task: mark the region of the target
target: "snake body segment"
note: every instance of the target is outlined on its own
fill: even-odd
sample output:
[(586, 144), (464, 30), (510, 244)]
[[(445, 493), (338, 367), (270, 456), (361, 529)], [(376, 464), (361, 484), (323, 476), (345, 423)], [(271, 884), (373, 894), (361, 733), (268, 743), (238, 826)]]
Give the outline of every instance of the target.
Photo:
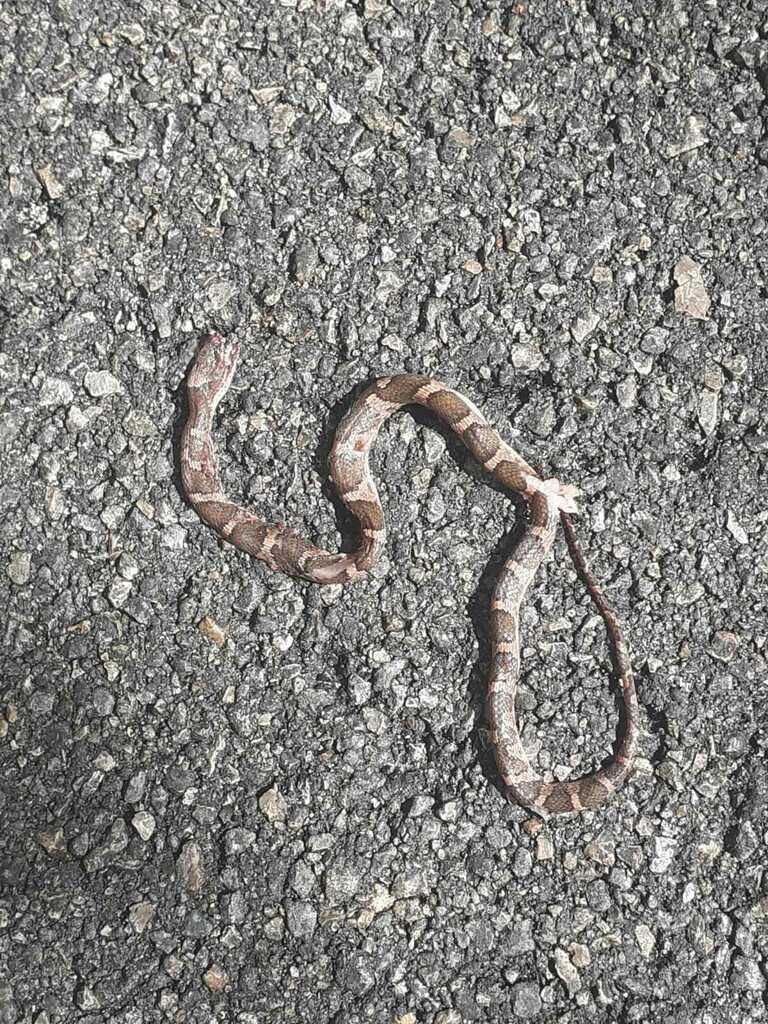
[[(202, 341), (187, 381), (189, 412), (181, 437), (181, 472), (185, 496), (198, 513), (223, 539), (280, 572), (319, 584), (343, 584), (364, 576), (375, 563), (385, 542), (384, 514), (369, 464), (369, 453), (385, 420), (404, 405), (417, 404), (429, 410), (458, 436), (471, 454), (501, 485), (523, 496), (529, 507), (529, 520), (517, 545), (499, 574), (490, 607), (491, 663), (487, 694), (487, 715), (499, 772), (508, 797), (542, 816), (596, 808), (624, 782), (632, 770), (637, 747), (639, 711), (630, 660), (617, 617), (590, 572), (576, 540), (569, 514), (576, 511), (577, 488), (541, 476), (498, 435), (468, 398), (430, 377), (404, 374), (375, 380), (357, 399), (338, 425), (330, 456), (330, 473), (342, 502), (359, 523), (359, 545), (353, 553), (335, 554), (322, 550), (285, 525), (268, 523), (224, 495), (212, 438), (215, 410), (231, 384), (239, 356), (239, 344), (212, 333)], [(529, 585), (554, 541), (559, 519), (563, 524), (568, 548), (578, 572), (605, 623), (620, 687), (622, 714), (614, 756), (596, 772), (575, 780), (547, 782), (532, 766), (520, 739), (515, 706), (517, 684), (520, 672), (519, 611)]]

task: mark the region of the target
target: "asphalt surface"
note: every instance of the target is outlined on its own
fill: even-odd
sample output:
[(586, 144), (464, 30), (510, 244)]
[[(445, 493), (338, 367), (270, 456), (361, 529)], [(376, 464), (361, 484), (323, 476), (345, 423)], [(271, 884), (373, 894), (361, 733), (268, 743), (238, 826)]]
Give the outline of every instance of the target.
[[(711, 1024), (768, 1020), (766, 685), (766, 313), (768, 4), (667, 2), (518, 3), (285, 0), (280, 4), (6, 2), (0, 10), (0, 624), (0, 1022), (452, 1024), (507, 1021)], [(375, 466), (390, 527), (387, 558), (365, 584), (327, 591), (278, 576), (219, 542), (181, 498), (177, 463), (186, 371), (201, 335), (213, 328), (242, 341), (243, 359), (216, 426), (230, 495), (334, 550), (353, 541), (325, 478), (332, 430), (365, 381), (397, 370), (433, 374), (470, 396), (527, 459), (584, 490), (578, 534), (628, 631), (644, 716), (643, 756), (633, 780), (600, 812), (540, 825), (499, 793), (482, 719), (489, 592), (520, 512), (425, 415), (399, 414), (378, 440)], [(611, 754), (617, 709), (603, 630), (559, 542), (523, 610), (523, 738), (543, 769), (559, 779), (591, 770)]]

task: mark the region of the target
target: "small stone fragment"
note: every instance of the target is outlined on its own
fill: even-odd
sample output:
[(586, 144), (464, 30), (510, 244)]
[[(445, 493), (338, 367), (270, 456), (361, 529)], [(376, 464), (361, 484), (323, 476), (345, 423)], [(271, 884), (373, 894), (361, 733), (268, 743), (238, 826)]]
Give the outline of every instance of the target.
[(766, 987), (766, 980), (756, 960), (739, 955), (734, 957), (733, 964), (730, 975), (731, 984), (737, 991), (756, 992), (763, 992)]
[(571, 333), (575, 341), (580, 343), (593, 333), (600, 321), (600, 316), (595, 312), (590, 310), (582, 317), (578, 318), (571, 328)]
[(130, 821), (134, 829), (143, 841), (148, 841), (154, 833), (156, 826), (156, 822), (154, 817), (149, 811), (138, 811)]
[(732, 510), (728, 508), (726, 523), (726, 527), (738, 544), (743, 545), (747, 544), (749, 540), (747, 533), (737, 520)]
[(364, 124), (370, 131), (389, 135), (392, 131), (394, 126), (394, 121), (386, 108), (379, 103), (371, 99), (365, 99), (360, 109), (360, 116)]
[(542, 1002), (538, 986), (533, 982), (522, 982), (514, 985), (512, 990), (513, 1010), (515, 1016), (523, 1020), (530, 1020), (536, 1017), (542, 1010)]
[(688, 315), (697, 319), (706, 319), (710, 305), (710, 299), (704, 285), (699, 266), (689, 256), (683, 256), (674, 267), (674, 277), (678, 285), (674, 292), (676, 312)]
[(198, 628), (203, 635), (220, 647), (223, 647), (226, 641), (226, 633), (224, 629), (209, 616), (205, 616), (198, 624)]
[(275, 916), (267, 921), (264, 926), (264, 934), (267, 939), (274, 942), (282, 942), (285, 931), (285, 925), (283, 919), (279, 916)]
[(612, 284), (614, 279), (614, 274), (609, 266), (598, 264), (593, 267), (591, 278), (593, 282), (597, 284), (608, 285)]
[(72, 401), (73, 395), (73, 390), (71, 386), (67, 381), (60, 378), (47, 378), (43, 383), (40, 392), (40, 403), (45, 406), (56, 406), (67, 405)]
[(460, 1013), (454, 1009), (449, 1009), (438, 1011), (434, 1018), (433, 1024), (464, 1024), (464, 1019)]
[(224, 969), (214, 963), (203, 975), (203, 979), (206, 986), (211, 992), (220, 992), (224, 990), (230, 981)]
[(654, 841), (654, 856), (650, 864), (650, 870), (655, 874), (661, 874), (667, 871), (671, 864), (674, 856), (676, 845), (676, 841), (673, 837), (658, 836)]
[(713, 640), (708, 649), (710, 656), (726, 664), (733, 660), (737, 650), (739, 641), (737, 636), (732, 632), (721, 630), (714, 633)]
[(228, 304), (235, 294), (237, 289), (234, 283), (226, 280), (217, 279), (211, 281), (207, 287), (207, 301), (206, 306), (209, 311), (214, 312), (221, 310)]
[(724, 383), (724, 375), (721, 367), (717, 364), (712, 362), (708, 362), (705, 367), (704, 376), (704, 385), (711, 390), (716, 391), (722, 390)]
[(288, 930), (295, 938), (311, 938), (317, 926), (317, 914), (313, 906), (308, 902), (297, 900), (288, 900), (286, 904), (286, 922)]
[(585, 848), (585, 853), (588, 858), (593, 861), (607, 867), (613, 867), (616, 859), (614, 843), (609, 841), (603, 841), (596, 839), (589, 842)]
[(667, 154), (668, 158), (673, 159), (685, 153), (706, 145), (709, 140), (704, 133), (704, 121), (700, 118), (692, 115), (687, 118), (685, 130), (681, 142), (668, 145), (667, 150)]
[(273, 108), (271, 114), (270, 128), (273, 136), (283, 136), (288, 134), (298, 115), (296, 109), (289, 104), (276, 104)]
[(303, 284), (310, 281), (318, 263), (318, 251), (314, 244), (308, 240), (304, 240), (297, 245), (292, 256), (291, 267), (294, 279), (299, 283)]
[(655, 937), (649, 927), (644, 924), (639, 924), (635, 929), (635, 935), (638, 946), (643, 956), (649, 958), (655, 946)]
[(7, 574), (13, 583), (19, 586), (23, 586), (29, 581), (31, 574), (31, 557), (30, 553), (22, 551), (13, 552), (10, 557), (7, 568)]
[(699, 399), (698, 418), (701, 429), (706, 436), (711, 436), (716, 428), (718, 417), (718, 393), (705, 388), (702, 392)]
[(285, 822), (287, 815), (287, 803), (285, 799), (279, 791), (276, 786), (273, 786), (263, 793), (259, 799), (259, 807), (261, 811), (270, 822)]
[(144, 28), (138, 23), (126, 23), (117, 26), (114, 30), (116, 35), (125, 39), (133, 45), (137, 46), (142, 44), (146, 38)]
[(113, 582), (110, 587), (107, 595), (110, 602), (115, 608), (119, 608), (123, 606), (129, 598), (132, 587), (131, 581), (119, 579)]
[(335, 101), (333, 97), (329, 95), (328, 99), (330, 111), (330, 118), (332, 123), (340, 126), (350, 123), (352, 117), (349, 111)]
[(476, 259), (468, 259), (463, 265), (463, 269), (472, 275), (476, 275), (482, 273), (482, 266)]
[(551, 837), (545, 833), (540, 833), (536, 839), (536, 858), (538, 862), (546, 861), (550, 861), (554, 859), (554, 846)]
[(555, 970), (558, 976), (564, 983), (570, 996), (573, 996), (581, 990), (581, 980), (577, 971), (565, 950), (557, 948), (554, 955)]
[(459, 801), (451, 799), (447, 799), (437, 808), (437, 817), (441, 820), (448, 823), (455, 822), (458, 818), (461, 810)]
[(50, 199), (55, 200), (60, 199), (64, 194), (64, 187), (55, 175), (52, 166), (49, 164), (35, 169), (36, 176), (44, 188)]
[(131, 906), (129, 912), (129, 921), (135, 933), (142, 934), (153, 917), (156, 909), (154, 904), (148, 901), (141, 901)]
[(447, 137), (448, 141), (461, 148), (471, 148), (475, 143), (475, 138), (467, 130), (460, 126), (456, 126), (448, 132)]
[(75, 995), (75, 1002), (79, 1009), (88, 1011), (95, 1010), (100, 1007), (100, 1003), (96, 995), (90, 987), (82, 983), (77, 989)]
[(225, 849), (228, 857), (234, 857), (238, 856), (253, 845), (256, 839), (256, 834), (253, 830), (243, 827), (234, 827), (227, 832), (225, 838)]
[(528, 371), (540, 369), (543, 366), (545, 361), (541, 352), (535, 345), (521, 342), (513, 345), (509, 351), (509, 359), (516, 370)]
[(592, 962), (590, 950), (587, 946), (581, 943), (574, 942), (569, 947), (570, 958), (575, 968), (585, 968), (591, 965)]
[(533, 869), (533, 859), (529, 850), (522, 847), (517, 850), (513, 861), (512, 868), (515, 875), (519, 878), (523, 878), (528, 877)]
[(122, 386), (119, 380), (106, 370), (99, 371), (90, 371), (86, 373), (84, 381), (85, 387), (89, 394), (93, 397), (104, 397), (118, 393), (122, 390)]
[(55, 830), (39, 832), (37, 838), (39, 843), (50, 856), (63, 856), (66, 852), (66, 842), (64, 836), (63, 830), (59, 828)]
[(145, 771), (138, 771), (127, 781), (124, 792), (123, 797), (126, 803), (133, 804), (139, 803), (142, 799), (146, 788), (146, 780), (147, 776)]
[(158, 335), (161, 339), (165, 339), (171, 336), (172, 327), (169, 309), (166, 303), (155, 297), (150, 304)]
[(634, 377), (628, 377), (616, 385), (617, 400), (619, 405), (623, 408), (631, 408), (636, 404), (637, 392), (637, 384)]
[(188, 840), (183, 846), (176, 863), (176, 873), (178, 881), (190, 892), (196, 893), (200, 891), (204, 884), (205, 878), (201, 848), (195, 840)]
[(273, 102), (283, 91), (283, 86), (267, 86), (253, 91), (253, 96), (256, 102), (262, 106), (266, 106)]
[(138, 409), (131, 409), (126, 415), (123, 420), (123, 425), (124, 429), (129, 435), (140, 438), (145, 438), (151, 436), (157, 432), (157, 428), (148, 414), (142, 410)]

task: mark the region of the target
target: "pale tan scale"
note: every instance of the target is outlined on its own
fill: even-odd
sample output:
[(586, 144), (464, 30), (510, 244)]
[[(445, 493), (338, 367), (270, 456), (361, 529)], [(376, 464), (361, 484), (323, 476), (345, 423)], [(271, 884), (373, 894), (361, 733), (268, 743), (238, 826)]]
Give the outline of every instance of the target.
[(415, 393), (413, 397), (414, 400), (420, 403), (425, 402), (434, 394), (447, 390), (441, 385), (434, 381), (430, 381), (419, 388)]
[(371, 392), (367, 400), (371, 409), (376, 413), (385, 417), (389, 415), (393, 410), (399, 407), (399, 403), (390, 402)]
[(342, 497), (345, 502), (349, 504), (356, 502), (377, 502), (378, 498), (377, 494), (371, 482), (365, 479), (356, 489), (343, 492)]
[(463, 433), (471, 426), (478, 423), (478, 420), (476, 416), (470, 413), (454, 424), (455, 430), (459, 433)]
[[(571, 802), (572, 806), (572, 810), (576, 812), (580, 811), (584, 809), (578, 795), (575, 791), (571, 791), (570, 794)], [(550, 796), (552, 791), (550, 789)]]
[(232, 532), (239, 526), (245, 523), (254, 521), (255, 517), (250, 513), (245, 510), (240, 508), (236, 508), (234, 513), (230, 519), (222, 526), (221, 531), (222, 535), (227, 539), (231, 536)]
[(214, 492), (189, 494), (188, 498), (191, 503), (215, 502), (220, 503), (228, 503), (228, 499), (219, 491)]
[(272, 527), (267, 530), (263, 543), (263, 550), (266, 557), (269, 557), (277, 542), (279, 536), (279, 532), (276, 528)]
[(499, 464), (506, 460), (501, 452), (498, 451), (483, 463), (484, 468), (489, 472), (493, 472)]

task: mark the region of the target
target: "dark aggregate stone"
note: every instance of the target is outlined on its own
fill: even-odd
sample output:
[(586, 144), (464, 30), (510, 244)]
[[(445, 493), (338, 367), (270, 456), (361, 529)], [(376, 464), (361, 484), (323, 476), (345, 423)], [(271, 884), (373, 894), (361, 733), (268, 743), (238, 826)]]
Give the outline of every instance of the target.
[[(765, 488), (768, 448), (766, 318), (766, 5), (601, 0), (598, 4), (405, 2), (158, 5), (6, 2), (0, 6), (0, 594), (3, 651), (0, 702), (0, 1021), (156, 1020), (261, 1022), (577, 1020), (740, 1024), (763, 1019), (768, 975), (763, 844), (768, 833)], [(582, 488), (579, 538), (628, 634), (644, 713), (643, 760), (630, 783), (597, 813), (537, 826), (499, 794), (482, 717), (489, 595), (515, 526), (515, 507), (424, 412), (400, 414), (383, 427), (372, 458), (389, 524), (386, 558), (366, 582), (338, 592), (279, 577), (214, 537), (181, 497), (178, 460), (186, 371), (200, 335), (213, 328), (241, 340), (243, 362), (217, 417), (219, 460), (228, 493), (333, 550), (354, 544), (354, 527), (331, 499), (326, 460), (336, 424), (366, 380), (402, 371), (434, 375), (466, 392), (528, 460)], [(555, 778), (590, 770), (610, 755), (616, 711), (604, 634), (559, 542), (525, 600), (519, 705), (525, 741)], [(697, 265), (710, 307), (681, 295), (674, 270), (684, 257)], [(221, 648), (197, 627), (208, 616), (228, 637)]]

